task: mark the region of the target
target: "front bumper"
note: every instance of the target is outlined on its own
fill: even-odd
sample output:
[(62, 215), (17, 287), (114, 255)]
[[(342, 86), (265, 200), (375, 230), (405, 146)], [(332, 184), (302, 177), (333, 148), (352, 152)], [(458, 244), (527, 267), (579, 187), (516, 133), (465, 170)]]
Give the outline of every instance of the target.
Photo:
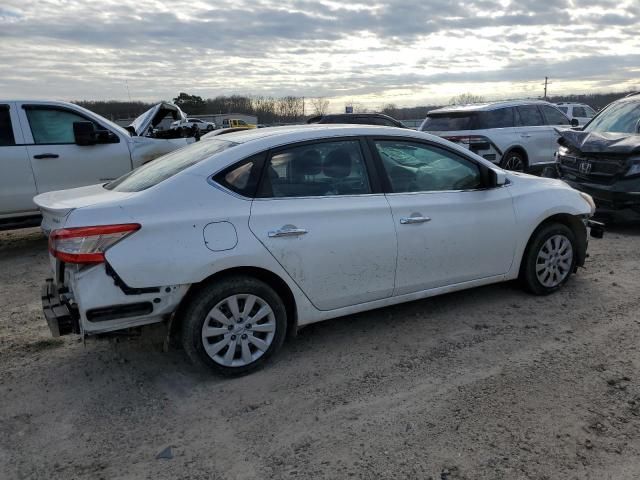
[(77, 308), (64, 299), (64, 292), (61, 292), (54, 283), (53, 279), (49, 278), (42, 287), (42, 292), (41, 297), (44, 315), (53, 337), (74, 333), (79, 335), (80, 331), (79, 314)]
[[(575, 189), (586, 193), (592, 196), (599, 210), (618, 210), (631, 209), (640, 212), (640, 191), (623, 191), (621, 182), (617, 182), (612, 185), (589, 183), (572, 179), (569, 175), (564, 175), (560, 178)], [(640, 185), (637, 185), (637, 189), (640, 190)]]

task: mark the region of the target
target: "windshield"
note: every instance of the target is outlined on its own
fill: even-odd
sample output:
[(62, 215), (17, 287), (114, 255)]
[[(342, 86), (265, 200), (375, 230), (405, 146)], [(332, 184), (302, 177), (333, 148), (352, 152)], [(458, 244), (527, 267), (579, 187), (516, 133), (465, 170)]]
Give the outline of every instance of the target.
[(626, 101), (613, 104), (608, 107), (599, 115), (592, 120), (583, 130), (587, 132), (608, 132), (634, 134), (638, 134), (638, 128), (640, 125), (640, 102), (635, 102)]
[(476, 114), (474, 113), (454, 113), (450, 114), (440, 114), (428, 115), (423, 124), (421, 130), (424, 131), (447, 131), (468, 130), (473, 129), (473, 120)]
[(146, 164), (105, 185), (105, 189), (121, 192), (138, 192), (147, 189), (208, 158), (238, 144), (226, 140), (214, 139), (204, 142), (199, 142), (172, 152)]

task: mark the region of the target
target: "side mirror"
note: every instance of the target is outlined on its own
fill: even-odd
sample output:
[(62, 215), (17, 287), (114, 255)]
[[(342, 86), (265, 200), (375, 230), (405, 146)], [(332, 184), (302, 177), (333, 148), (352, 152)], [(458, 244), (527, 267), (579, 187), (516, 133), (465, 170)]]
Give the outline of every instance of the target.
[(506, 174), (504, 171), (500, 170), (493, 170), (492, 168), (491, 173), (492, 171), (494, 181), (493, 182), (494, 186), (497, 187), (505, 185), (507, 180), (506, 178)]
[(73, 130), (75, 143), (80, 146), (84, 146), (93, 145), (97, 143), (97, 134), (95, 126), (92, 122), (73, 122)]
[(572, 118), (571, 121), (571, 126), (574, 127), (578, 127), (579, 125), (579, 120), (575, 118)]

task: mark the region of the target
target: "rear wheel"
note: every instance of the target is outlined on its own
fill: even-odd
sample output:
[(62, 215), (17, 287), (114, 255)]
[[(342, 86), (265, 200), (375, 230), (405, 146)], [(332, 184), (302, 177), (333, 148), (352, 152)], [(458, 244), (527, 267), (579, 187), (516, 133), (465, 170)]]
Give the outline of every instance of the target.
[(500, 163), (501, 167), (507, 170), (521, 172), (525, 172), (527, 168), (527, 163), (525, 158), (523, 154), (517, 151), (511, 151), (506, 154)]
[(526, 289), (535, 294), (540, 295), (549, 294), (557, 290), (568, 281), (571, 274), (575, 269), (577, 251), (575, 237), (571, 229), (564, 224), (554, 223), (539, 228), (531, 239), (524, 256), (521, 271), (520, 278)]
[(182, 340), (185, 351), (192, 361), (205, 364), (213, 370), (224, 375), (241, 375), (258, 368), (281, 347), (285, 337), (287, 320), (285, 307), (279, 296), (264, 282), (248, 277), (231, 277), (206, 286), (196, 294), (184, 311), (182, 322)]

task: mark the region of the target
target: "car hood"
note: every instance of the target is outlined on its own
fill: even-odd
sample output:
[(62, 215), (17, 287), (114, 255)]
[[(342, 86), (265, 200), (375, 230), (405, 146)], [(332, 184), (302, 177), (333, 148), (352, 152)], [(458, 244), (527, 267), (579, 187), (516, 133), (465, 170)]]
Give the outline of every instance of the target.
[(133, 134), (139, 136), (144, 136), (148, 133), (150, 128), (155, 128), (167, 115), (171, 115), (174, 121), (176, 120), (183, 121), (187, 118), (185, 113), (175, 104), (166, 102), (162, 102), (154, 106), (139, 116), (128, 126), (128, 130)]
[(572, 130), (562, 130), (556, 129), (560, 136), (558, 143), (562, 145), (585, 154), (597, 154), (604, 153), (622, 155), (630, 155), (640, 153), (640, 135), (636, 135), (623, 133), (603, 132), (588, 132)]

